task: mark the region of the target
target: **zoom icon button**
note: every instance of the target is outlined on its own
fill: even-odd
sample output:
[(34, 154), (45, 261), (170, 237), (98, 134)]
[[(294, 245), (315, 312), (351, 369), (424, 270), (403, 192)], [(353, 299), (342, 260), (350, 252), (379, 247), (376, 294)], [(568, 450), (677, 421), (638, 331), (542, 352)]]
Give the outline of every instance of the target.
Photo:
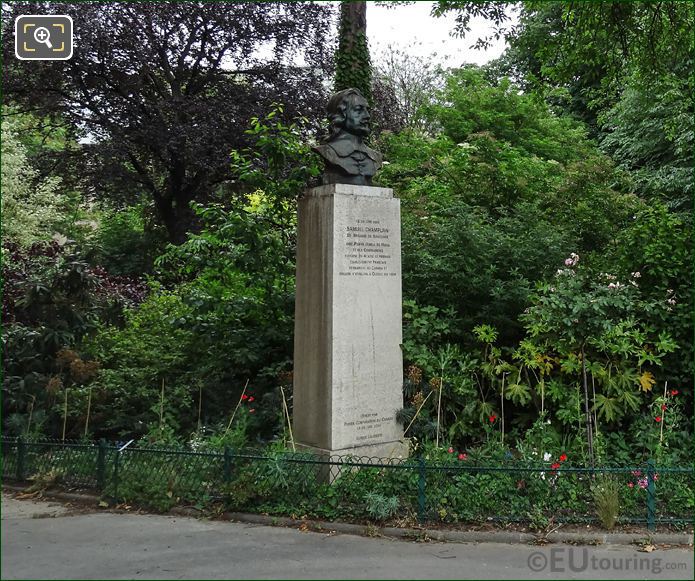
[(15, 21), (15, 56), (21, 60), (67, 60), (71, 58), (73, 53), (73, 26), (72, 17), (65, 15), (20, 15)]

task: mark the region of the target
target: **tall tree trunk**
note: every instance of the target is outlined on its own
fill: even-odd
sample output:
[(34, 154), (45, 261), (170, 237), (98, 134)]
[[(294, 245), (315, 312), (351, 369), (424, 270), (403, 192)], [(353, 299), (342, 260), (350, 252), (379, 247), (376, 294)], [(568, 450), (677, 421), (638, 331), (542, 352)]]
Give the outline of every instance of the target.
[(197, 232), (199, 225), (196, 216), (189, 206), (190, 198), (180, 192), (173, 198), (166, 196), (159, 196), (155, 198), (155, 207), (159, 216), (167, 232), (167, 238), (172, 244), (179, 245), (186, 241), (188, 232)]
[(371, 102), (371, 64), (366, 33), (366, 2), (342, 0), (341, 5), (341, 11), (339, 33), (339, 46), (336, 55), (336, 69), (335, 90), (339, 91), (348, 88), (358, 88), (366, 98)]

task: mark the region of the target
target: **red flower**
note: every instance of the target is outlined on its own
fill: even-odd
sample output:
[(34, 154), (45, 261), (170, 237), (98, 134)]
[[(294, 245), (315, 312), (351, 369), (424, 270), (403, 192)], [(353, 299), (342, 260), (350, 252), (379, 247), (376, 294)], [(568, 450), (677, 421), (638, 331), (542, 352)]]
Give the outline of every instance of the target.
[(560, 462), (564, 462), (567, 461), (568, 456), (564, 453), (562, 454), (561, 454), (559, 458)]
[(551, 469), (555, 470), (561, 467), (561, 464), (556, 462), (551, 465)]
[(655, 419), (656, 422), (660, 422), (662, 421), (662, 417), (660, 416), (656, 416)]
[(254, 408), (250, 408), (252, 409), (249, 409), (249, 413), (255, 413), (255, 409)]
[(673, 396), (674, 396), (679, 394), (679, 391), (675, 389), (674, 389), (670, 391), (670, 395)]
[(662, 404), (661, 407), (662, 411), (666, 410), (667, 408), (666, 404)]
[(488, 419), (490, 423), (494, 423), (496, 421), (497, 417), (495, 414), (491, 414)]
[(449, 447), (448, 449), (448, 453), (451, 454), (455, 451), (454, 450), (453, 447)]
[(458, 455), (458, 459), (461, 460), (465, 460), (467, 457), (468, 456), (464, 453), (459, 453)]
[(248, 401), (249, 403), (253, 402), (255, 398), (252, 396), (251, 395), (248, 399)]
[(242, 394), (241, 397), (241, 399), (242, 401), (248, 399), (248, 396), (246, 394)]

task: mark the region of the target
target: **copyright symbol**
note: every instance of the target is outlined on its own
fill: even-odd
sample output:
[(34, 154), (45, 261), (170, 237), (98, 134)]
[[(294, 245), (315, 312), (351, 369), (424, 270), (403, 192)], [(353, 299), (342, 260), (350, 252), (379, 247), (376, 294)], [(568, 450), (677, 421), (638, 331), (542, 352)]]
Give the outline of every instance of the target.
[(547, 565), (547, 557), (543, 553), (539, 552), (534, 552), (529, 555), (527, 562), (528, 566), (532, 571), (537, 572), (543, 571)]

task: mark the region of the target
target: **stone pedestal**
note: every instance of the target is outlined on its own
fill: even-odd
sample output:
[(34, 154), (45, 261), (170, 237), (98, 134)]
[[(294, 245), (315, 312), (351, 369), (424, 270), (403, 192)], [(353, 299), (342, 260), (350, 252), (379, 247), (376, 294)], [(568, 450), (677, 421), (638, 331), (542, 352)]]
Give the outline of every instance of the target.
[(348, 455), (378, 457), (395, 457), (407, 455), (402, 428), (395, 420), (396, 411), (402, 407), (402, 307), (400, 237), (400, 204), (390, 189), (342, 184), (331, 184), (308, 190), (298, 205), (297, 281), (295, 317), (293, 433), (299, 447), (325, 455)]

